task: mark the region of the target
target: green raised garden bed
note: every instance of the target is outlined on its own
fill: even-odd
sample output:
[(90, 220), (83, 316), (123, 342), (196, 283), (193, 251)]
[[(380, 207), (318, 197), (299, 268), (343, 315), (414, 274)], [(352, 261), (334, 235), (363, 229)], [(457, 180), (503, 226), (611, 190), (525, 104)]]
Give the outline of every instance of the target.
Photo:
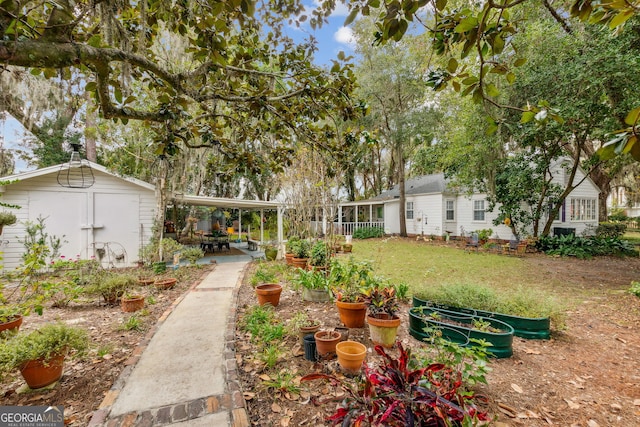
[(413, 307), (428, 306), (446, 310), (465, 314), (497, 319), (513, 327), (515, 336), (527, 339), (549, 339), (550, 335), (550, 321), (549, 317), (539, 318), (530, 318), (487, 311), (470, 308), (461, 308), (426, 300), (421, 299), (413, 296)]
[[(507, 358), (512, 355), (513, 329), (510, 325), (494, 318), (487, 318), (425, 306), (420, 307), (414, 307), (409, 310), (410, 335), (421, 341), (429, 338), (429, 334), (425, 332), (425, 328), (438, 328), (442, 330), (443, 337), (454, 342), (460, 343), (460, 334), (453, 334), (451, 330), (457, 331), (470, 339), (481, 339), (493, 344), (486, 350), (497, 358)], [(473, 325), (474, 321), (488, 322), (493, 331), (476, 329)], [(432, 317), (431, 313), (436, 313), (437, 317)], [(474, 345), (472, 341), (467, 345)]]

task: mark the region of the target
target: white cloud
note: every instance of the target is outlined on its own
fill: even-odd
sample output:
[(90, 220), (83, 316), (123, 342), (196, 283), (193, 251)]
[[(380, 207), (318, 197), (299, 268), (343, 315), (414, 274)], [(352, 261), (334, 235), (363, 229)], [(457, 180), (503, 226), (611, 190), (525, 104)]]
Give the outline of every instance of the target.
[(356, 42), (353, 33), (353, 29), (346, 27), (340, 27), (334, 34), (334, 40), (341, 44), (347, 45), (353, 48)]

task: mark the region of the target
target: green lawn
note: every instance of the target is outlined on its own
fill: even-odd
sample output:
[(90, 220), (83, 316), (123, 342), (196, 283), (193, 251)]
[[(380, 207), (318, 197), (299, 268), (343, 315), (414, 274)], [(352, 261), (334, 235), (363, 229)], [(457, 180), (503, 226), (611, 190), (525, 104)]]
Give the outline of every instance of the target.
[(421, 287), (445, 284), (475, 284), (505, 290), (530, 284), (527, 274), (523, 272), (523, 260), (517, 257), (486, 253), (467, 252), (459, 248), (434, 245), (402, 239), (377, 239), (359, 240), (355, 242), (353, 255), (356, 259), (373, 261), (376, 273), (399, 282), (404, 282), (408, 284), (413, 293), (417, 293)]

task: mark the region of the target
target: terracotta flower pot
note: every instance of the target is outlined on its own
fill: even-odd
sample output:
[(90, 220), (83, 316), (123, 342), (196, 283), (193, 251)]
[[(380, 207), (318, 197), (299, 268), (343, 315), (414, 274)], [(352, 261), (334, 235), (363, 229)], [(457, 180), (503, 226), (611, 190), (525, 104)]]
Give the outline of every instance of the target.
[(300, 339), (301, 344), (304, 346), (304, 338), (305, 336), (310, 334), (314, 334), (318, 331), (320, 327), (319, 323), (316, 324), (311, 326), (304, 326), (300, 327), (299, 333)]
[(401, 322), (401, 320), (396, 316), (387, 319), (368, 316), (367, 315), (366, 320), (369, 325), (370, 333), (370, 338), (375, 345), (382, 345), (383, 347), (390, 348), (395, 344), (397, 334), (397, 330)]
[(144, 296), (140, 295), (138, 296), (134, 296), (127, 298), (123, 297), (121, 300), (121, 310), (124, 312), (134, 312), (140, 310), (144, 307)]
[(267, 284), (263, 284), (256, 286), (255, 291), (258, 298), (259, 305), (271, 304), (275, 308), (279, 303), (280, 296), (282, 291), (282, 286), (278, 284), (272, 283)]
[(139, 278), (138, 280), (138, 284), (141, 286), (148, 286), (154, 283), (155, 281), (155, 279), (151, 278)]
[(169, 278), (165, 279), (155, 280), (154, 285), (157, 289), (164, 290), (170, 289), (174, 287), (178, 279), (174, 278)]
[(287, 265), (292, 265), (293, 255), (293, 253), (285, 253), (285, 261)]
[(336, 351), (339, 363), (341, 367), (346, 373), (355, 374), (359, 372), (366, 357), (366, 353), (367, 351), (366, 346), (360, 343), (352, 341), (341, 341), (336, 346)]
[(21, 315), (15, 315), (12, 319), (6, 322), (2, 323), (0, 323), (0, 332), (7, 330), (11, 330), (17, 332), (23, 321), (23, 316)]
[(339, 332), (333, 331), (317, 331), (314, 336), (316, 343), (317, 354), (324, 357), (336, 352), (336, 344), (340, 341), (341, 335)]
[(42, 388), (55, 382), (61, 378), (63, 372), (64, 356), (60, 354), (59, 356), (55, 356), (45, 362), (43, 359), (32, 360), (25, 363), (20, 369), (20, 371), (28, 386), (32, 389)]
[(345, 326), (349, 328), (361, 328), (365, 326), (366, 305), (361, 302), (349, 303), (351, 302), (335, 301), (338, 308), (340, 319)]
[(307, 268), (308, 258), (299, 258), (293, 257), (291, 261), (293, 267), (296, 268), (306, 269)]

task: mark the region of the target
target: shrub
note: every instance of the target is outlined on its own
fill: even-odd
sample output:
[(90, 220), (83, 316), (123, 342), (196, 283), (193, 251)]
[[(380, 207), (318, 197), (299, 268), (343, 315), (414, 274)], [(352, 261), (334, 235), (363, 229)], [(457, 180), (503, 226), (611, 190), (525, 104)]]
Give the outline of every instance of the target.
[(170, 262), (173, 260), (173, 254), (183, 250), (184, 246), (175, 240), (170, 238), (163, 238), (161, 242), (163, 253), (163, 259), (160, 261), (159, 254), (159, 248), (160, 246), (157, 240), (152, 242), (144, 247), (141, 251), (140, 255), (141, 259), (148, 263), (161, 261)]
[(353, 233), (353, 238), (360, 239), (376, 238), (384, 236), (384, 231), (382, 227), (360, 227), (355, 229)]
[(328, 262), (328, 253), (329, 249), (324, 241), (317, 241), (312, 247), (310, 252), (310, 256), (309, 263), (313, 266), (326, 266)]
[(603, 222), (598, 225), (596, 229), (596, 237), (601, 238), (621, 238), (626, 231), (628, 225), (621, 223)]
[(552, 236), (544, 236), (538, 239), (536, 246), (539, 250), (551, 255), (570, 256), (575, 256), (582, 259), (589, 258), (593, 256), (609, 255), (624, 256), (638, 256), (638, 253), (633, 245), (626, 241), (618, 238), (578, 237), (572, 235)]
[(629, 292), (637, 297), (640, 297), (640, 282), (634, 281), (631, 282), (631, 287), (629, 288)]
[(195, 247), (191, 247), (181, 250), (181, 254), (184, 258), (188, 260), (190, 264), (195, 265), (197, 261), (203, 257), (204, 257), (204, 253), (201, 248)]

